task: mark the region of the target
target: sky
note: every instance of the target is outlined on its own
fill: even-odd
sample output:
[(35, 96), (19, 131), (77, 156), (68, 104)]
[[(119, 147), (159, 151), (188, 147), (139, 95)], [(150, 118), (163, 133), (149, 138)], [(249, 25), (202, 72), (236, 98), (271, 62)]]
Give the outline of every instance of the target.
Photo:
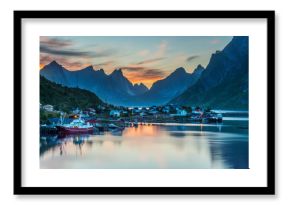
[(123, 74), (133, 83), (143, 83), (150, 88), (155, 81), (163, 79), (179, 67), (184, 67), (187, 72), (192, 73), (199, 63), (206, 68), (212, 54), (218, 50), (222, 50), (231, 40), (233, 36), (40, 36), (40, 69), (49, 63), (54, 60), (69, 70), (79, 70), (91, 65), (93, 66), (95, 70), (104, 69), (106, 74), (110, 74), (116, 69), (122, 69)]

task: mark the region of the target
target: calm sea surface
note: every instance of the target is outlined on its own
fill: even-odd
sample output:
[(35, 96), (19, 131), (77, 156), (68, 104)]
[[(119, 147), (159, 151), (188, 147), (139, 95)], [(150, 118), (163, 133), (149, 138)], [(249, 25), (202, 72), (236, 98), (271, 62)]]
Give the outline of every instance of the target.
[(132, 127), (125, 128), (123, 131), (96, 133), (92, 135), (73, 135), (62, 138), (55, 136), (40, 136), (40, 168), (57, 169), (124, 169), (128, 168), (137, 169), (225, 169), (248, 169), (248, 118), (225, 117), (223, 123), (219, 124), (164, 124), (140, 125), (136, 128)]

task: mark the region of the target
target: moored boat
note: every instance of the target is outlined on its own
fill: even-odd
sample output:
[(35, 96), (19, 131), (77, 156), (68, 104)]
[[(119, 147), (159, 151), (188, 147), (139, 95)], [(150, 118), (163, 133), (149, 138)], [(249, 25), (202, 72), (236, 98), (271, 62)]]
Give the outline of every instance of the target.
[(190, 118), (192, 121), (197, 122), (202, 122), (203, 114), (201, 111), (194, 111), (193, 113), (192, 111), (192, 116)]
[(206, 113), (205, 113), (203, 117), (203, 120), (207, 122), (222, 122), (223, 120), (223, 115), (220, 113), (215, 112), (211, 111)]
[(85, 123), (86, 122), (82, 119), (80, 118), (72, 121), (71, 123), (67, 124), (57, 125), (56, 127), (59, 132), (64, 133), (88, 133), (93, 132), (94, 128), (89, 122)]
[(138, 121), (136, 119), (133, 123), (134, 128), (135, 127), (138, 127)]
[(112, 123), (108, 125), (108, 129), (111, 131), (123, 130), (124, 128), (125, 127), (118, 126)]

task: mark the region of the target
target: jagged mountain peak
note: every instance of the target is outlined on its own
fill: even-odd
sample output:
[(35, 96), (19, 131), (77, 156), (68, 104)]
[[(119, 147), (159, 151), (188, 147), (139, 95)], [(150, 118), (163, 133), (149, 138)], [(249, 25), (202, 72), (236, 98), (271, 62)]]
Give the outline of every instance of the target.
[(148, 87), (146, 86), (142, 83), (140, 83), (139, 86), (141, 86)]
[(142, 83), (138, 83), (140, 84), (136, 83), (132, 86), (134, 87), (135, 94), (138, 95), (142, 94), (148, 91), (149, 89)]
[(186, 70), (182, 67), (180, 67), (176, 69), (173, 73), (186, 73)]
[(167, 78), (172, 79), (179, 78), (183, 76), (189, 75), (189, 73), (187, 73), (185, 69), (182, 67), (180, 67), (178, 68), (167, 77)]
[(226, 54), (229, 55), (233, 53), (238, 53), (236, 54), (240, 56), (243, 55), (248, 55), (248, 43), (249, 39), (248, 36), (234, 36), (230, 42), (223, 50), (224, 53), (228, 53)]
[(197, 83), (190, 87), (183, 93), (171, 101), (173, 103), (185, 105), (195, 105), (212, 106), (218, 108), (225, 108), (229, 109), (244, 108), (248, 108), (248, 94), (247, 90), (248, 86), (248, 68), (249, 70), (248, 61), (248, 36), (238, 36), (232, 38), (232, 40), (226, 45), (224, 49), (213, 54), (206, 68), (202, 73)]
[(147, 89), (149, 89), (142, 83), (138, 83), (140, 84), (136, 83), (132, 86), (137, 87), (143, 87)]
[(116, 69), (109, 75), (112, 76), (123, 76), (123, 74), (122, 69)]
[(53, 66), (51, 65), (56, 66), (62, 66), (54, 60), (52, 61), (47, 65)]
[(95, 71), (92, 65), (90, 65), (86, 67), (82, 70), (91, 71)]
[(244, 42), (248, 41), (248, 37), (246, 36), (235, 36), (232, 38), (232, 42), (236, 41), (234, 42), (246, 43)]
[(102, 69), (96, 70), (99, 72), (105, 74), (104, 69), (100, 68)]
[(186, 71), (183, 67), (179, 67), (173, 72), (170, 75), (163, 79), (155, 82), (150, 89), (146, 94), (144, 101), (148, 100), (146, 99), (150, 99), (150, 103), (153, 104), (163, 104), (168, 102), (173, 98), (177, 96), (183, 92), (190, 86), (196, 82), (199, 78), (201, 72), (195, 73), (194, 74), (188, 73)]
[(198, 69), (205, 69), (201, 64), (197, 64), (199, 65), (195, 68)]
[(48, 64), (43, 67), (43, 69), (48, 68), (57, 68), (64, 69), (64, 67), (60, 64), (54, 60), (52, 61)]
[(59, 72), (61, 73), (69, 71), (60, 64), (54, 60), (55, 61), (52, 61), (48, 64), (43, 67), (40, 71), (41, 74), (45, 73), (49, 73), (53, 74), (54, 72), (59, 73)]
[(194, 70), (192, 74), (198, 73), (204, 71), (205, 69), (200, 63)]

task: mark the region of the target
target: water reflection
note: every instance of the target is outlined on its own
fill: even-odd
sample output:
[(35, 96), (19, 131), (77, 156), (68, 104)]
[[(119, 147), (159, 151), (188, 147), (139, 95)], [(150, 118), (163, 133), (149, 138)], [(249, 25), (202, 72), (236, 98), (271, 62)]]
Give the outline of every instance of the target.
[(220, 124), (168, 124), (140, 125), (137, 127), (128, 127), (121, 131), (111, 132), (95, 133), (92, 135), (75, 135), (62, 137), (56, 136), (41, 136), (40, 141), (40, 168), (47, 168), (114, 168), (118, 169), (127, 168), (170, 168), (177, 169), (194, 168), (198, 169), (209, 168), (248, 168), (248, 120), (230, 120)]

